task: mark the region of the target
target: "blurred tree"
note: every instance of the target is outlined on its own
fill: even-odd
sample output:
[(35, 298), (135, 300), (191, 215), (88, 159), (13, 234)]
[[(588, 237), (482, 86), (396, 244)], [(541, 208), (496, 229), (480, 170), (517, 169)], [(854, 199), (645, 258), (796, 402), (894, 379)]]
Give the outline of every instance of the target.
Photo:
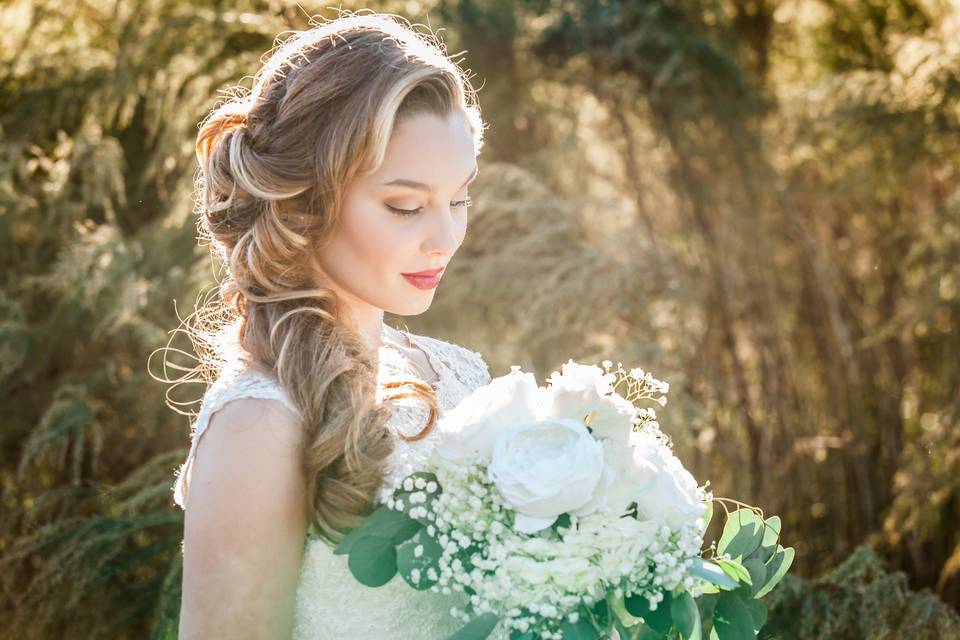
[[(481, 160), (469, 233), (428, 315), (409, 322), (415, 329), (472, 346), (486, 355), (494, 376), (516, 363), (543, 373), (571, 357), (586, 362), (608, 358), (646, 369), (671, 383), (671, 403), (658, 413), (697, 478), (710, 479), (715, 491), (782, 515), (785, 540), (797, 550), (796, 574), (834, 576), (773, 591), (779, 605), (770, 615), (801, 637), (886, 632), (851, 618), (847, 603), (917, 621), (889, 632), (908, 639), (953, 630), (954, 617), (930, 594), (907, 595), (907, 588), (930, 587), (955, 606), (960, 604), (960, 430), (958, 110), (960, 15), (946, 1), (823, 1), (470, 2), (376, 4), (436, 28), (476, 72), (492, 145)], [(294, 1), (54, 3), (45, 0), (0, 6), (0, 375), (5, 426), (1, 432), (0, 637), (174, 638), (179, 604), (181, 516), (170, 500), (173, 471), (186, 453), (187, 422), (172, 412), (201, 398), (204, 379), (161, 391), (146, 355), (165, 344), (181, 320), (170, 300), (203, 300), (213, 283), (206, 248), (197, 245), (192, 203), (195, 127), (223, 91), (254, 70), (278, 33), (307, 26), (307, 10)], [(875, 561), (856, 548), (866, 541), (899, 573), (880, 579), (880, 569), (851, 570)], [(189, 352), (168, 364), (190, 368)]]

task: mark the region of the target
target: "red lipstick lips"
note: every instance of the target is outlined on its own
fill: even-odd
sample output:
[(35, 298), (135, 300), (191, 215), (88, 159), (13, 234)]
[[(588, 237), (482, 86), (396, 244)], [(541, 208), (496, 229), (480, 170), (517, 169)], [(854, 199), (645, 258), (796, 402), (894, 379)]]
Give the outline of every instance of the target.
[(414, 273), (406, 273), (402, 274), (411, 284), (419, 289), (426, 290), (433, 289), (439, 284), (441, 272), (444, 270), (444, 266), (436, 269), (432, 269)]

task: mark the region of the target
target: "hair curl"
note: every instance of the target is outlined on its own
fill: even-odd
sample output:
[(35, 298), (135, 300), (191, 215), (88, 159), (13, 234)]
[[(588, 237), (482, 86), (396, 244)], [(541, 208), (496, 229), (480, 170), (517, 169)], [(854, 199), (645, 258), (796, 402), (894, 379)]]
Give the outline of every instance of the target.
[(219, 284), (220, 299), (197, 310), (197, 326), (187, 329), (201, 362), (193, 372), (209, 383), (233, 360), (274, 375), (298, 410), (305, 437), (302, 453), (312, 531), (334, 544), (369, 513), (394, 445), (385, 425), (390, 411), (377, 399), (419, 398), (431, 409), (426, 427), (414, 439), (422, 438), (436, 422), (437, 404), (432, 387), (416, 379), (392, 380), (378, 388), (376, 354), (371, 354), (334, 291), (318, 283), (316, 257), (336, 227), (346, 184), (381, 166), (393, 128), (406, 117), (425, 112), (443, 116), (461, 112), (473, 133), (477, 154), (482, 146), (483, 124), (468, 77), (447, 54), (437, 36), (421, 34), (400, 17), (384, 14), (349, 14), (295, 33), (276, 47), (255, 77), (250, 94), (238, 93), (203, 119), (196, 142), (198, 229), (226, 267), (226, 276)]

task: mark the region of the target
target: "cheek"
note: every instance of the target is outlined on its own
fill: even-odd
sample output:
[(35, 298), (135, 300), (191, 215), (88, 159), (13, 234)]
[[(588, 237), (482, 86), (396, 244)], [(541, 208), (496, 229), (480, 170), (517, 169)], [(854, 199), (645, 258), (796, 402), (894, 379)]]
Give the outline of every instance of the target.
[(342, 241), (347, 245), (358, 260), (363, 262), (370, 271), (379, 271), (397, 266), (402, 261), (402, 255), (405, 244), (405, 230), (391, 219), (389, 212), (379, 211), (376, 204), (367, 203), (363, 204), (358, 203), (344, 209), (345, 214), (341, 220), (340, 236)]

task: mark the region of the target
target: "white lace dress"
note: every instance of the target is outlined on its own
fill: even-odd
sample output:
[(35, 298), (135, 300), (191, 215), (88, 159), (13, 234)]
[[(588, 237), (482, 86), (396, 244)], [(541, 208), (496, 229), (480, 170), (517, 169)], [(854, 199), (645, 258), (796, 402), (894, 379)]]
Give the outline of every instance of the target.
[[(355, 579), (348, 568), (346, 555), (334, 555), (331, 545), (310, 533), (305, 542), (297, 592), (293, 638), (297, 640), (332, 640), (377, 637), (395, 640), (445, 640), (464, 624), (448, 612), (452, 606), (463, 607), (467, 595), (457, 592), (448, 595), (412, 589), (398, 573), (385, 585), (375, 588), (366, 587)], [(225, 370), (207, 390), (194, 424), (190, 452), (177, 473), (173, 489), (175, 502), (185, 509), (190, 473), (198, 442), (212, 414), (231, 400), (246, 397), (269, 398), (281, 401), (293, 411), (297, 411), (275, 379), (254, 370), (237, 366)], [(439, 378), (433, 383), (441, 413), (449, 410), (474, 389), (489, 382), (491, 378), (486, 364), (481, 355), (462, 346), (426, 336), (405, 333), (410, 343), (422, 351)], [(398, 438), (388, 466), (388, 475), (378, 498), (383, 501), (397, 482), (420, 466), (436, 443), (436, 430), (420, 441), (409, 442)], [(422, 427), (429, 413), (422, 404), (396, 404), (389, 425), (393, 434), (415, 435)], [(407, 361), (385, 343), (380, 349), (380, 378), (384, 379)], [(490, 636), (490, 640), (505, 640), (507, 635), (498, 624)]]

